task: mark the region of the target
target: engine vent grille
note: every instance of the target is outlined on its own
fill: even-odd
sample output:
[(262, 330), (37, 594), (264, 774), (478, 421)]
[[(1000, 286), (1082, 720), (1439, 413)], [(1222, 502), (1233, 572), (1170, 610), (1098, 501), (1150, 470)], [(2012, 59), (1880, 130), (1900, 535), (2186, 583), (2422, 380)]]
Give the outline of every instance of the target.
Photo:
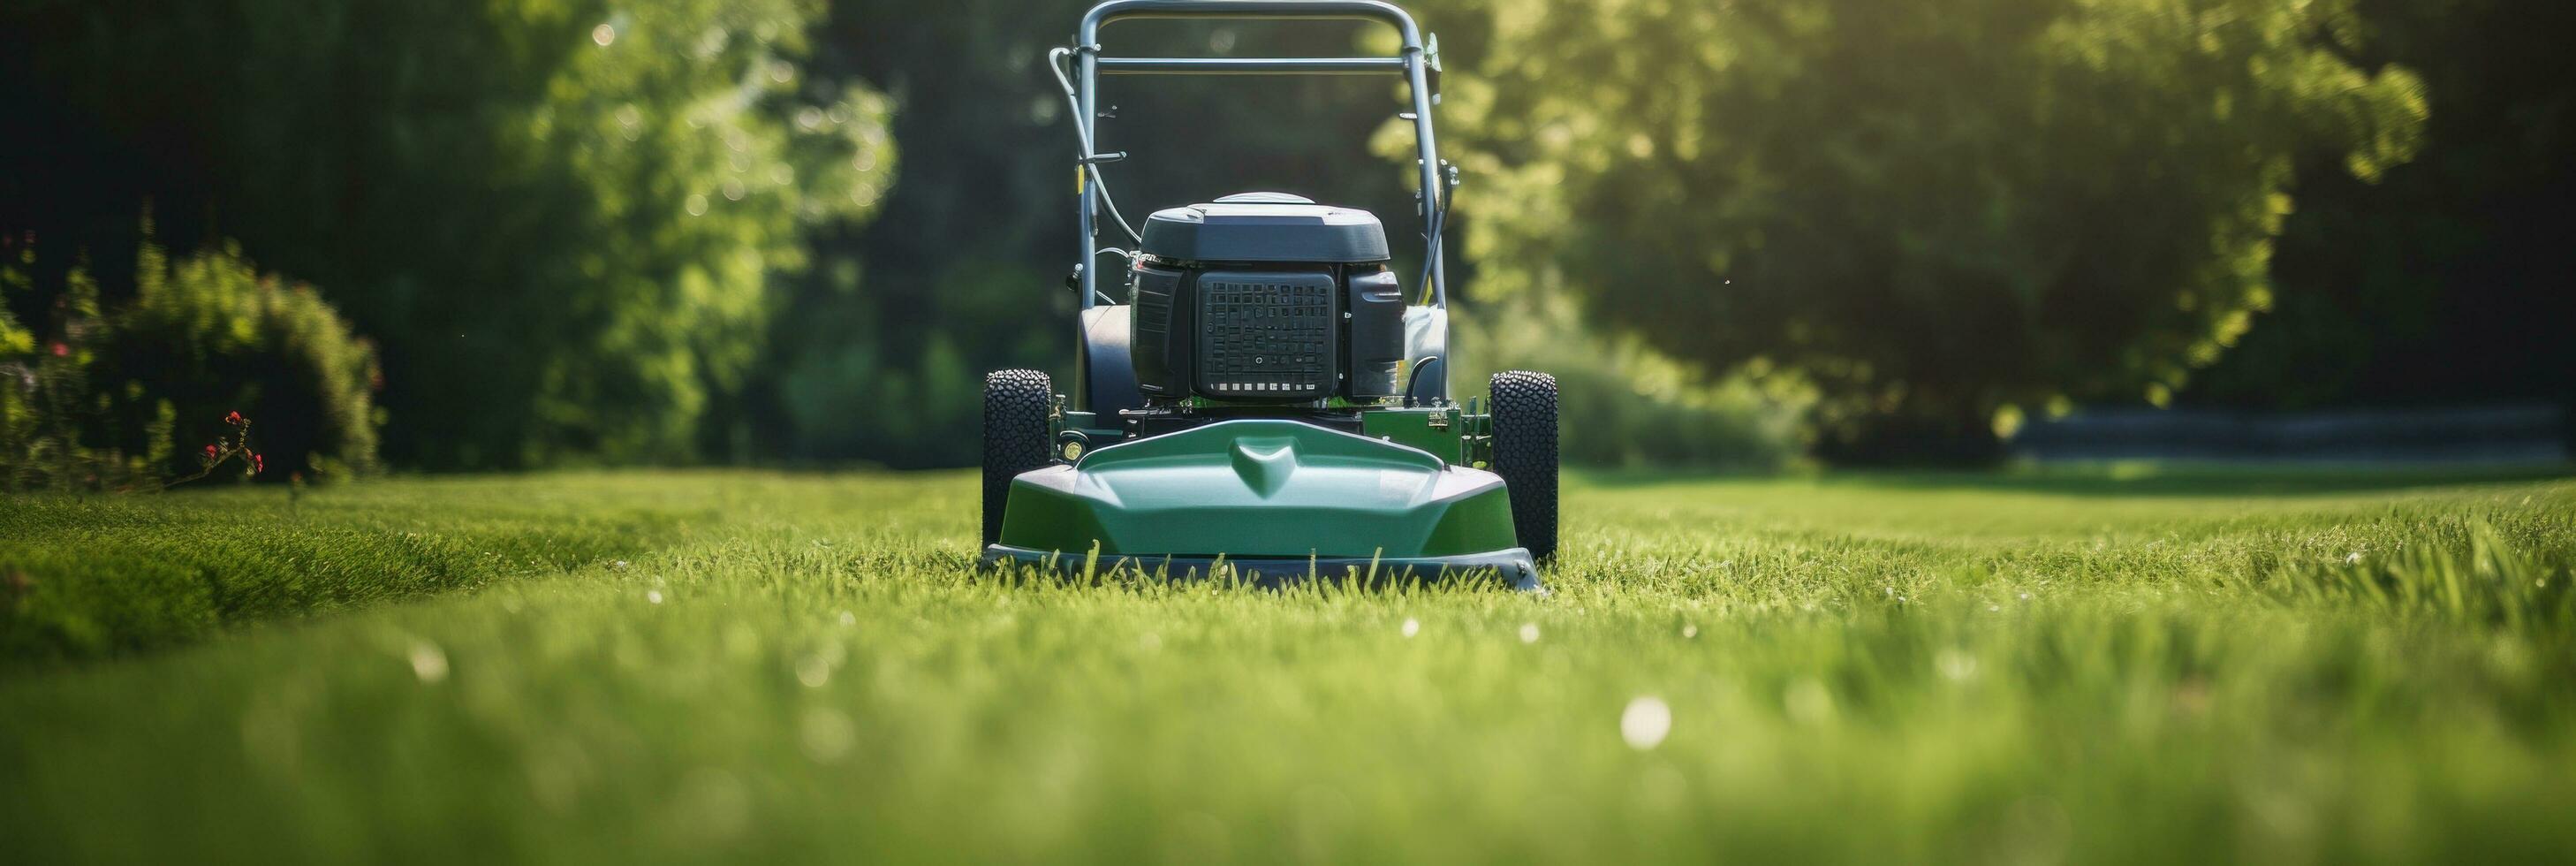
[(1335, 391), (1337, 359), (1335, 339), (1339, 295), (1334, 277), (1322, 272), (1250, 273), (1210, 272), (1199, 277), (1200, 322), (1202, 330), (1197, 386), (1201, 393), (1217, 398), (1306, 400), (1324, 397)]

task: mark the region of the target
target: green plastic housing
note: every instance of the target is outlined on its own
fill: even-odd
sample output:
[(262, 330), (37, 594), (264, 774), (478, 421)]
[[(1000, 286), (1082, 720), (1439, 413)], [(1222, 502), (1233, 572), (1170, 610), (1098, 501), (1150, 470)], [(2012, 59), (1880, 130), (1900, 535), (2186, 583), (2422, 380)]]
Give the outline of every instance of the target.
[[(1490, 472), (1454, 464), (1422, 448), (1286, 419), (1249, 419), (1222, 422), (1099, 448), (1073, 463), (1032, 470), (1014, 479), (996, 551), (1050, 553), (1084, 560), (1094, 549), (1107, 558), (1364, 559), (1438, 564), (1446, 557), (1488, 568), (1495, 557), (1526, 563), (1528, 556), (1516, 543), (1505, 485)], [(1411, 417), (1389, 420), (1413, 428), (1403, 440), (1421, 441), (1457, 455), (1456, 433), (1430, 430), (1428, 413), (1403, 413)]]

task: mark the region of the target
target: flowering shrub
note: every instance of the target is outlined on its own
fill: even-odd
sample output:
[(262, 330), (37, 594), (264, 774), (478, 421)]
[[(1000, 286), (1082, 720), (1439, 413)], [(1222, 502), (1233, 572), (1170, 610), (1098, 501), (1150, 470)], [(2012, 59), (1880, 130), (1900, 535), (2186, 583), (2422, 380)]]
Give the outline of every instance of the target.
[[(372, 351), (312, 289), (259, 272), (229, 244), (172, 261), (153, 240), (147, 220), (130, 292), (111, 302), (85, 264), (68, 268), (60, 279), (39, 285), (36, 250), (30, 237), (0, 238), (0, 489), (137, 490), (215, 477), (218, 469), (238, 465), (243, 480), (297, 475), (321, 479), (373, 470), (380, 419), (370, 396), (382, 381)], [(247, 415), (261, 420), (261, 449), (252, 451)], [(278, 455), (280, 472), (268, 472), (268, 454)]]
[(234, 429), (227, 437), (203, 446), (199, 458), (202, 468), (195, 474), (170, 480), (163, 487), (174, 486), (206, 478), (229, 463), (238, 462), (242, 464), (242, 477), (255, 476), (265, 471), (264, 457), (252, 448), (250, 437), (251, 422), (236, 411), (227, 414), (222, 421)]

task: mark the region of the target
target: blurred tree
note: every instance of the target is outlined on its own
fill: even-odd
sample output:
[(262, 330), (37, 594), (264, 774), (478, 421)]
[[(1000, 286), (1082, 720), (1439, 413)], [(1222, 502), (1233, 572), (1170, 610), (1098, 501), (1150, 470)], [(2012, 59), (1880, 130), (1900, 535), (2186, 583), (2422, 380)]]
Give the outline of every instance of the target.
[(2363, 64), (2399, 63), (2422, 72), (2433, 107), (2420, 158), (2390, 170), (2382, 184), (2362, 184), (2324, 160), (2300, 167), (2298, 212), (2287, 221), (2274, 268), (2280, 302), (2230, 355), (2182, 395), (2187, 400), (2236, 406), (2301, 408), (2337, 404), (2560, 400), (2576, 412), (2576, 342), (2566, 336), (2576, 313), (2576, 182), (2576, 77), (2565, 73), (2569, 34), (2576, 33), (2576, 3), (2531, 4), (2501, 0), (2362, 0), (2356, 4), (2367, 37), (2354, 55)]
[(238, 238), (267, 265), (327, 287), (362, 330), (381, 337), (392, 455), (423, 467), (517, 466), (577, 454), (624, 461), (688, 459), (703, 441), (718, 401), (745, 390), (774, 303), (764, 281), (804, 265), (803, 229), (866, 217), (884, 191), (892, 163), (884, 100), (862, 87), (809, 77), (797, 64), (823, 0), (507, 0), (462, 4), (374, 0), (318, 5), (287, 0), (210, 0), (185, 5), (126, 0), (24, 0), (0, 11), (0, 71), (42, 88), (15, 88), (3, 110), (44, 130), (0, 156), (39, 162), (47, 171), (0, 181), (0, 192), (21, 202), (0, 221), (70, 231), (69, 246), (97, 240), (90, 211), (136, 206), (124, 193), (160, 196), (178, 243), (215, 233)]
[(1971, 0), (1910, 4), (1857, 0), (1587, 4), (1506, 0), (1484, 5), (1491, 29), (1451, 43), (1452, 79), (1448, 126), (1480, 188), (1458, 200), (1489, 289), (1575, 292), (1597, 319), (1683, 359), (1720, 368), (1772, 362), (1805, 372), (1824, 391), (1825, 453), (1847, 459), (1984, 459), (2021, 409), (2122, 392), (2163, 402), (2192, 369), (2213, 363), (2271, 300), (2266, 267), (2299, 159), (2325, 153), (2365, 180), (2412, 155), (2426, 109), (2415, 76), (2400, 67), (2363, 68), (2345, 59), (2358, 27), (2344, 0)]

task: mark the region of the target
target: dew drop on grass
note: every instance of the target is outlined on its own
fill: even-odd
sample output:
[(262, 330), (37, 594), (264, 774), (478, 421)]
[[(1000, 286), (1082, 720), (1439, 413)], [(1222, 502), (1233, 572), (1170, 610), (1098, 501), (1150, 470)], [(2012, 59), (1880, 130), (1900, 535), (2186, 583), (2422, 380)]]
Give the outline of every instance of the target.
[(1401, 635), (1407, 639), (1417, 636), (1420, 630), (1420, 624), (1417, 619), (1408, 617), (1401, 625)]
[(818, 688), (828, 683), (831, 673), (830, 661), (818, 653), (801, 656), (795, 663), (795, 674), (799, 682), (809, 688)]
[(835, 763), (847, 756), (856, 741), (856, 728), (848, 716), (836, 710), (820, 707), (807, 710), (799, 724), (799, 739), (802, 749), (808, 758), (819, 763)]
[(1935, 669), (1944, 677), (1955, 682), (1967, 682), (1977, 675), (1978, 663), (1975, 657), (1962, 650), (1954, 648), (1947, 648), (1938, 652), (1935, 657)]
[(1621, 716), (1620, 727), (1622, 737), (1630, 747), (1641, 751), (1653, 749), (1663, 741), (1670, 731), (1672, 719), (1669, 706), (1657, 696), (1648, 695), (1634, 698), (1627, 705)]
[(434, 644), (417, 640), (410, 649), (409, 660), (412, 670), (420, 681), (427, 683), (436, 683), (444, 680), (449, 672), (448, 660), (441, 648)]
[(1525, 623), (1520, 626), (1518, 633), (1520, 639), (1524, 644), (1536, 643), (1540, 636), (1540, 628), (1534, 623)]

